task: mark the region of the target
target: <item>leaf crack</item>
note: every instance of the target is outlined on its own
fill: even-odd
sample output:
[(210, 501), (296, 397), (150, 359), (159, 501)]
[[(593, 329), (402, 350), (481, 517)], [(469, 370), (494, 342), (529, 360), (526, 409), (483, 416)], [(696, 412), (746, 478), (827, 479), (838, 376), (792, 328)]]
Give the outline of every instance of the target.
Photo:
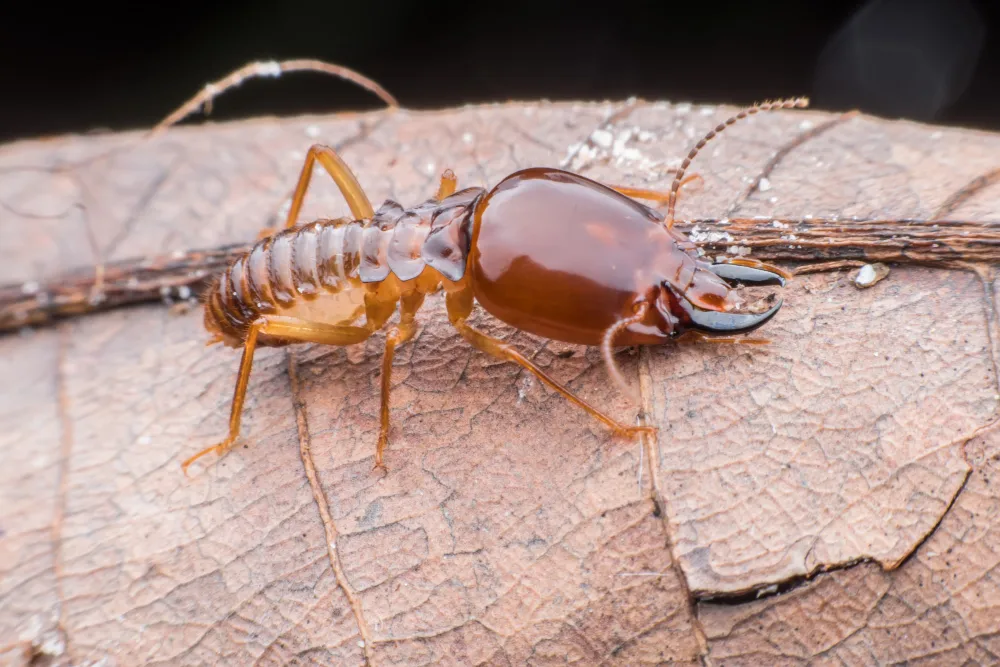
[(295, 353), (290, 350), (287, 356), (291, 393), (298, 431), (301, 458), (326, 534), (328, 558), (338, 584), (348, 601), (356, 620), (361, 638), (366, 664), (373, 665), (372, 654), (373, 641), (368, 623), (363, 614), (363, 607), (360, 599), (347, 580), (336, 546), (339, 534), (331, 514), (327, 497), (319, 479), (311, 454), (311, 442), (304, 402), (301, 398)]
[[(654, 507), (653, 514), (661, 519), (666, 545), (671, 561), (670, 566), (674, 573), (683, 594), (699, 653), (698, 658), (704, 664), (708, 654), (707, 633), (697, 613), (696, 601), (691, 592), (687, 578), (683, 571), (676, 549), (676, 541), (670, 523), (666, 499), (659, 485), (659, 438), (644, 438), (650, 478), (650, 499)], [(642, 345), (640, 349), (639, 378), (639, 390), (644, 418), (653, 411), (653, 395), (650, 354), (648, 347)]]

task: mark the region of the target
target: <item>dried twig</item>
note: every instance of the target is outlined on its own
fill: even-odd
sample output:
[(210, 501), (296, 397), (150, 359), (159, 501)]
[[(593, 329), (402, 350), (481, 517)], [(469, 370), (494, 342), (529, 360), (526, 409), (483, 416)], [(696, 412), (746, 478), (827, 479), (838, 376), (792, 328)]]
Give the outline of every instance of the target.
[[(896, 262), (953, 268), (960, 262), (1000, 262), (1000, 222), (889, 220), (860, 220), (736, 218), (723, 222), (706, 220), (676, 225), (709, 255), (749, 255), (758, 259), (777, 262), (803, 263), (796, 272), (803, 273), (847, 268), (855, 262)], [(25, 283), (0, 287), (0, 332), (45, 324), (61, 318), (102, 311), (138, 303), (184, 300), (196, 297), (214, 275), (252, 246), (248, 243), (115, 262), (104, 266), (101, 290), (95, 289), (95, 273), (90, 270), (57, 277), (43, 285)]]

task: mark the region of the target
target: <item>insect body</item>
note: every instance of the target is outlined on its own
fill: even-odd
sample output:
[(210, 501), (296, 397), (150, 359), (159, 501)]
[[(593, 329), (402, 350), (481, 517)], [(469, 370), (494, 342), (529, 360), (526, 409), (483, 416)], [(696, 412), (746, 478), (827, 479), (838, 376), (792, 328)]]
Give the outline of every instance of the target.
[[(219, 276), (206, 294), (204, 324), (215, 340), (243, 351), (226, 440), (185, 460), (183, 469), (208, 452), (224, 453), (239, 435), (242, 408), (255, 348), (307, 342), (334, 345), (356, 345), (384, 327), (398, 307), (400, 321), (387, 332), (382, 365), (380, 430), (375, 457), (375, 467), (382, 467), (388, 438), (390, 373), (395, 349), (416, 334), (415, 316), (427, 294), (444, 289), (449, 321), (471, 345), (493, 356), (517, 363), (619, 434), (631, 435), (656, 429), (622, 424), (575, 396), (514, 348), (479, 331), (466, 322), (476, 301), (491, 315), (522, 330), (566, 342), (600, 346), (609, 373), (624, 390), (632, 392), (611, 356), (614, 346), (657, 344), (683, 335), (723, 342), (762, 342), (733, 338), (762, 326), (779, 311), (781, 300), (759, 313), (738, 313), (734, 284), (785, 284), (788, 273), (747, 259), (713, 264), (699, 257), (695, 245), (673, 228), (673, 210), (686, 167), (705, 143), (736, 120), (762, 110), (806, 105), (805, 100), (788, 100), (748, 108), (714, 129), (690, 151), (667, 194), (605, 185), (570, 172), (546, 168), (524, 169), (508, 176), (489, 191), (479, 187), (460, 190), (450, 169), (444, 173), (436, 196), (408, 210), (390, 199), (376, 212), (350, 169), (331, 148), (317, 145), (307, 155), (284, 229), (263, 239)], [(316, 161), (322, 164), (343, 192), (353, 217), (294, 226)], [(669, 202), (667, 218), (631, 196)]]

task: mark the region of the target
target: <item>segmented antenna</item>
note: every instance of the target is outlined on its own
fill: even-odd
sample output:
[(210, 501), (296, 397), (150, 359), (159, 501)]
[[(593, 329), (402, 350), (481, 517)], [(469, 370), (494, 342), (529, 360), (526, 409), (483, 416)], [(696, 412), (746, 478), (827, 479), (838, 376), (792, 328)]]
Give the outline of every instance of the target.
[(682, 184), (685, 172), (697, 154), (703, 149), (706, 144), (729, 126), (749, 116), (762, 111), (797, 108), (806, 108), (809, 104), (809, 99), (804, 97), (780, 100), (759, 103), (744, 109), (717, 126), (706, 134), (690, 151), (682, 163), (670, 188), (668, 199), (668, 211), (666, 219), (667, 228), (673, 227), (677, 193)]
[(182, 120), (187, 116), (202, 108), (208, 111), (214, 98), (225, 91), (238, 86), (248, 79), (259, 77), (277, 77), (285, 73), (308, 71), (324, 73), (349, 81), (375, 94), (391, 108), (399, 108), (399, 103), (391, 94), (375, 81), (347, 67), (312, 59), (292, 59), (294, 60), (255, 62), (249, 63), (231, 72), (223, 78), (208, 84), (204, 88), (155, 126), (148, 134), (150, 138), (159, 134)]

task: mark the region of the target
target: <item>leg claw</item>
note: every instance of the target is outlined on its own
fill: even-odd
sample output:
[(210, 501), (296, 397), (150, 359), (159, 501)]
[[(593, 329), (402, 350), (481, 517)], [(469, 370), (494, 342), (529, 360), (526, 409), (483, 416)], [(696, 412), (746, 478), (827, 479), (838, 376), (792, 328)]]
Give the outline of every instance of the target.
[(223, 454), (232, 446), (234, 439), (228, 439), (214, 446), (207, 448), (188, 458), (181, 465), (185, 476), (189, 476), (188, 471), (188, 467), (196, 460), (208, 454), (215, 452), (221, 456)]

